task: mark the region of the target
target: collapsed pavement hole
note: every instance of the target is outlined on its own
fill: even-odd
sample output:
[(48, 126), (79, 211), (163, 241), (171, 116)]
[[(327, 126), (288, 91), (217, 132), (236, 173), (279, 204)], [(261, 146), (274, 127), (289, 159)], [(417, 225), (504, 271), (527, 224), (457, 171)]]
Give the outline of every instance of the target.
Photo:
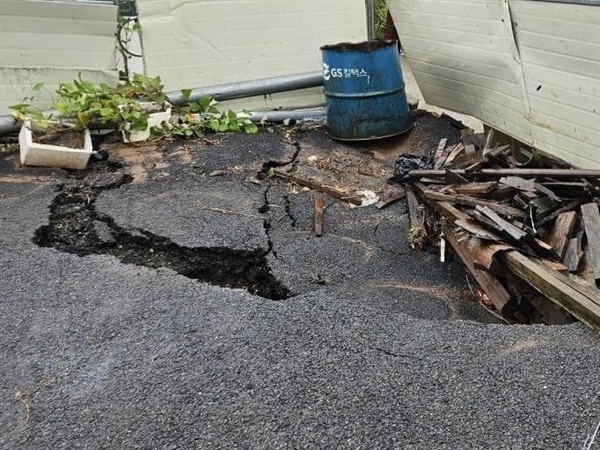
[(195, 280), (223, 287), (246, 289), (251, 294), (273, 300), (283, 300), (294, 296), (272, 273), (267, 260), (268, 251), (263, 249), (239, 250), (226, 247), (198, 247), (192, 248), (178, 245), (169, 239), (143, 230), (127, 229), (117, 225), (111, 217), (97, 213), (94, 204), (97, 197), (102, 191), (116, 188), (131, 181), (127, 175), (112, 183), (104, 183), (97, 187), (92, 184), (76, 183), (60, 186), (58, 194), (50, 206), (50, 223), (41, 227), (34, 233), (33, 242), (42, 247), (51, 247), (63, 252), (84, 256), (94, 254), (105, 254), (113, 256), (123, 263), (143, 266), (155, 269), (168, 268), (182, 275)]

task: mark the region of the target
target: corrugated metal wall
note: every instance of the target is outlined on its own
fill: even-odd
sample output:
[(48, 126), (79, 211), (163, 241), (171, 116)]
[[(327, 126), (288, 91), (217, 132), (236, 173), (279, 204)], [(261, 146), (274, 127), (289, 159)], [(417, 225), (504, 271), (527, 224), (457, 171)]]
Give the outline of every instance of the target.
[(485, 123), (537, 148), (581, 167), (600, 168), (600, 7), (594, 6), (523, 0), (388, 0), (407, 58), (426, 100), (430, 103), (477, 117)]

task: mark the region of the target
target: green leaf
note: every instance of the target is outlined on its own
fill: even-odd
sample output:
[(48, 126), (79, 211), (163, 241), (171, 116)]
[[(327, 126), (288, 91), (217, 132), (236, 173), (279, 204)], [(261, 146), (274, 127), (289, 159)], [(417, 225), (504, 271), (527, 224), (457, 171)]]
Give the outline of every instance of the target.
[(244, 130), (246, 134), (253, 134), (257, 133), (258, 129), (258, 127), (256, 124), (252, 123), (248, 125), (244, 125)]
[(182, 95), (186, 101), (190, 98), (192, 91), (192, 89), (182, 89), (181, 92)]
[(32, 90), (37, 93), (38, 92), (43, 88), (44, 83), (36, 83), (33, 88)]

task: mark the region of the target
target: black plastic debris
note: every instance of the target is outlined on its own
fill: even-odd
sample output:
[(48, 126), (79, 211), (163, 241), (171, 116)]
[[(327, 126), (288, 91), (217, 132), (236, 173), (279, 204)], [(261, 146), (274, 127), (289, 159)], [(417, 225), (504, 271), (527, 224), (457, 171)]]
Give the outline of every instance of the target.
[(408, 173), (413, 170), (421, 170), (432, 169), (434, 165), (433, 151), (429, 155), (419, 156), (408, 154), (401, 155), (396, 161), (395, 164), (394, 176), (395, 180), (401, 183), (407, 182), (409, 178)]

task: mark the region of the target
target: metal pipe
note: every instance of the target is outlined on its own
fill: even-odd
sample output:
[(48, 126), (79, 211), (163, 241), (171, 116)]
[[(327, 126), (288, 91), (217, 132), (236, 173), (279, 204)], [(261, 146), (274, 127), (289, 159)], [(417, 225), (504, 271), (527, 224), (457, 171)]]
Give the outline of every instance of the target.
[(230, 100), (303, 89), (314, 87), (318, 87), (323, 85), (323, 76), (322, 72), (312, 72), (301, 74), (275, 77), (263, 79), (197, 88), (193, 89), (188, 100), (184, 98), (180, 91), (167, 92), (167, 96), (170, 102), (176, 106), (181, 106), (185, 105), (190, 101), (196, 101), (203, 97), (211, 97), (218, 101)]
[(21, 122), (16, 120), (17, 119), (10, 115), (0, 116), (0, 136), (8, 134), (16, 133), (20, 130)]
[[(570, 169), (537, 169), (515, 168), (509, 168), (505, 169), (483, 169), (471, 172), (464, 169), (453, 170), (453, 173), (463, 176), (475, 176), (479, 178), (498, 178), (506, 176), (535, 177), (545, 177), (561, 179), (566, 178), (600, 178), (600, 170)], [(411, 179), (424, 177), (426, 178), (443, 177), (447, 174), (445, 170), (426, 169), (428, 170), (412, 170), (407, 174)]]
[(367, 36), (368, 40), (372, 40), (376, 39), (376, 31), (375, 8), (375, 0), (366, 0), (365, 3), (366, 10), (367, 30)]
[(317, 108), (315, 109), (294, 110), (274, 111), (256, 111), (250, 113), (250, 119), (254, 122), (261, 122), (262, 120), (273, 123), (280, 123), (289, 119), (290, 120), (295, 122), (309, 120), (317, 120), (325, 118), (325, 108)]

